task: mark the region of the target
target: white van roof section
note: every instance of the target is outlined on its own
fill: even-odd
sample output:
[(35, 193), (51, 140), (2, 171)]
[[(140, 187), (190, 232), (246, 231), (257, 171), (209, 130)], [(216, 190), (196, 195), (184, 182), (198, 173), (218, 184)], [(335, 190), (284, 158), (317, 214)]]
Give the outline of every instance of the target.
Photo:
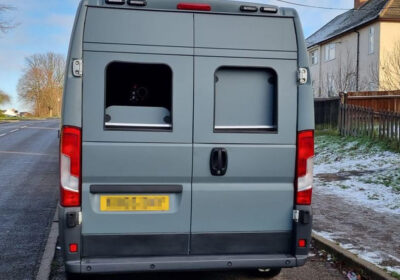
[(296, 11), (291, 8), (281, 8), (276, 6), (260, 3), (243, 2), (228, 0), (209, 0), (189, 1), (185, 0), (181, 1), (177, 0), (81, 0), (90, 6), (116, 8), (154, 10), (169, 10), (187, 12), (218, 13), (241, 14), (248, 15), (281, 16), (296, 17), (297, 15)]

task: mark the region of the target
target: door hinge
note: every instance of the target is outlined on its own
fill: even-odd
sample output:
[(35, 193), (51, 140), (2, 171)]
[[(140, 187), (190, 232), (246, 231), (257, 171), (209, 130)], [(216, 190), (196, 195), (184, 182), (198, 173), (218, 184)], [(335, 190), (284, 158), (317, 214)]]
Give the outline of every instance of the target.
[(83, 63), (82, 59), (76, 59), (72, 61), (72, 72), (73, 76), (78, 77), (82, 77), (83, 73)]
[(302, 85), (307, 83), (308, 79), (308, 72), (307, 68), (299, 68), (298, 75), (298, 80), (299, 84), (301, 84)]
[(300, 211), (298, 210), (293, 210), (293, 220), (297, 223), (299, 221)]

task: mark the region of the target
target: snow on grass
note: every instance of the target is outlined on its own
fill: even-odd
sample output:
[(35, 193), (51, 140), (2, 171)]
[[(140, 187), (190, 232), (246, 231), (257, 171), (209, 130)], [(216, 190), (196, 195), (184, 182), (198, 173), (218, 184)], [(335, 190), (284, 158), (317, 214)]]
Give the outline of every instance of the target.
[[(350, 203), (370, 208), (375, 211), (399, 215), (400, 211), (400, 154), (386, 150), (383, 146), (362, 138), (344, 138), (334, 135), (317, 135), (315, 144), (314, 191), (327, 194), (334, 194)], [(336, 242), (342, 240), (350, 233), (337, 231), (333, 233), (321, 231), (316, 233), (330, 240), (338, 243), (342, 247), (364, 259), (390, 272), (400, 274), (400, 259), (384, 252), (370, 248), (364, 244), (357, 246), (357, 244), (344, 244)]]
[(316, 137), (315, 148), (316, 152), (314, 169), (315, 181), (314, 185), (317, 192), (333, 194), (341, 197), (349, 202), (365, 206), (380, 212), (387, 212), (395, 214), (400, 214), (400, 154), (384, 150), (382, 147), (364, 139), (347, 138), (331, 135), (320, 135)]
[[(373, 249), (363, 246), (357, 247), (352, 244), (348, 243), (344, 244), (336, 241), (335, 239), (340, 239), (346, 233), (340, 232), (333, 233), (322, 231), (313, 231), (317, 234), (331, 241), (337, 243), (341, 247), (347, 250), (356, 255), (360, 258), (365, 260), (377, 266), (390, 272), (394, 272), (400, 274), (400, 259), (392, 255), (382, 252), (374, 251)], [(390, 260), (394, 263), (392, 264), (387, 260)]]

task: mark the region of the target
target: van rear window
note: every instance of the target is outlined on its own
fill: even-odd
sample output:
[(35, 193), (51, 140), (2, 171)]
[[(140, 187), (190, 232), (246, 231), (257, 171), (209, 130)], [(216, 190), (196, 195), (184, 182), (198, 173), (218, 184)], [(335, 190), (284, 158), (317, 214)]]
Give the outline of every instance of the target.
[(275, 71), (269, 68), (226, 67), (220, 67), (215, 74), (215, 104), (214, 129), (216, 132), (243, 131), (252, 131), (256, 132), (261, 131), (277, 131), (277, 76)]
[(172, 70), (168, 65), (162, 64), (151, 64), (116, 62), (112, 62), (107, 66), (106, 73), (106, 83), (105, 114), (104, 119), (105, 123), (105, 127), (112, 128), (155, 129), (172, 130)]

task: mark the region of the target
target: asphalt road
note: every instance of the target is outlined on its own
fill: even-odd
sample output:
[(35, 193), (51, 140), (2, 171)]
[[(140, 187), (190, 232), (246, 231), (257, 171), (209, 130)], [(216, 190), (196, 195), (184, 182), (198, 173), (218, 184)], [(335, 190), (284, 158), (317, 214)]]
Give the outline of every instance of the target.
[(58, 196), (58, 130), (59, 120), (46, 120), (42, 121), (25, 121), (9, 123), (0, 123), (0, 279), (35, 279), (46, 242), (51, 222), (55, 212)]

